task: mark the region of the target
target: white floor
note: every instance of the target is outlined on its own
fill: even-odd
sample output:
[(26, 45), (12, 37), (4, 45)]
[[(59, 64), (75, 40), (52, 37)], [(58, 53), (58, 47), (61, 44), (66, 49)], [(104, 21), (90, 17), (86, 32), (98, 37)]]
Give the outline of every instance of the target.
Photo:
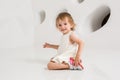
[[(51, 54), (52, 50), (50, 53), (44, 53), (44, 50), (40, 48), (21, 48), (17, 49), (18, 48), (14, 49), (0, 49), (0, 80), (119, 80), (120, 78), (119, 79), (120, 68), (119, 70), (120, 65), (119, 60), (120, 62), (119, 56), (120, 58), (120, 51), (106, 50), (98, 50), (94, 51), (88, 50), (84, 50), (82, 57), (85, 68), (83, 71), (63, 70), (47, 70), (46, 64), (50, 60), (48, 59), (55, 54)], [(41, 53), (42, 51), (43, 53)]]
[[(52, 2), (49, 0), (0, 0), (0, 80), (120, 80), (120, 75), (119, 77), (120, 71), (120, 36), (119, 38), (120, 30), (120, 10), (119, 12), (120, 4), (120, 0), (83, 0), (82, 4), (77, 2), (81, 0), (68, 0), (70, 1), (64, 0), (65, 1), (57, 0), (53, 0)], [(89, 20), (94, 20), (95, 14), (98, 14), (97, 18), (102, 15), (98, 12), (94, 12), (93, 17), (89, 16), (94, 10), (98, 9), (97, 7), (101, 5), (106, 5), (103, 10), (106, 10), (107, 6), (110, 8), (111, 15), (109, 20), (106, 25), (93, 34), (88, 36), (86, 40), (87, 47), (82, 54), (82, 60), (85, 68), (83, 71), (63, 70), (47, 70), (46, 66), (49, 60), (52, 56), (56, 54), (56, 51), (55, 51), (51, 49), (43, 49), (40, 45), (44, 43), (45, 41), (50, 42), (58, 42), (59, 36), (54, 24), (53, 24), (55, 16), (60, 12), (63, 11), (67, 11), (72, 13), (74, 18), (77, 23), (80, 21), (80, 24), (85, 22), (85, 23), (89, 25)], [(28, 47), (16, 48), (14, 47), (21, 46), (25, 46), (32, 45), (32, 43), (40, 47)], [(83, 30), (83, 32), (88, 30), (92, 27), (86, 26)], [(43, 37), (44, 34), (44, 39)]]

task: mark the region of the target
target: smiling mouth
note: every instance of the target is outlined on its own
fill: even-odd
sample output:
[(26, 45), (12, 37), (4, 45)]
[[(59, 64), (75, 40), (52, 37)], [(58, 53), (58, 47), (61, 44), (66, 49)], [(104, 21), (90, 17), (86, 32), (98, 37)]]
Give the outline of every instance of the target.
[(67, 29), (64, 29), (60, 31), (65, 31)]

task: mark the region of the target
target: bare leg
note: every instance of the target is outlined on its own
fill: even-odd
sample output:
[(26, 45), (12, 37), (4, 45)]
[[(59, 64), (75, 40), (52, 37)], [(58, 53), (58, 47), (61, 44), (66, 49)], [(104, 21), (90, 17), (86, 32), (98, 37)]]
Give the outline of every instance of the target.
[(50, 61), (47, 66), (48, 66), (48, 69), (51, 70), (58, 70), (69, 69), (69, 65), (65, 63), (64, 62), (60, 64)]

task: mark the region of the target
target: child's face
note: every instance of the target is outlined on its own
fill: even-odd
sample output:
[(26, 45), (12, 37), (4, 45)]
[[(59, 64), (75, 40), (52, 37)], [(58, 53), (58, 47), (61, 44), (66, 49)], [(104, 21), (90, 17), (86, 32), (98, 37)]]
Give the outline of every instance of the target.
[(72, 26), (71, 25), (68, 20), (68, 18), (63, 19), (65, 20), (59, 20), (57, 24), (57, 28), (64, 34), (69, 33), (67, 32), (71, 31)]

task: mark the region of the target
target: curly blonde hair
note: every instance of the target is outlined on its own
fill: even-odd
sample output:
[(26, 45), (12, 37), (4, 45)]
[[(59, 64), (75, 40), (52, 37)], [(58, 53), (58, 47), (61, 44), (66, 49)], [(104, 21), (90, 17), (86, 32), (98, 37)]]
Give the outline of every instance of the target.
[(75, 24), (73, 19), (71, 15), (70, 14), (66, 12), (63, 12), (59, 14), (58, 15), (56, 19), (56, 27), (59, 25), (57, 25), (59, 20), (63, 20), (67, 18), (69, 23), (73, 26), (72, 27), (71, 30), (75, 30), (75, 28), (76, 24)]

